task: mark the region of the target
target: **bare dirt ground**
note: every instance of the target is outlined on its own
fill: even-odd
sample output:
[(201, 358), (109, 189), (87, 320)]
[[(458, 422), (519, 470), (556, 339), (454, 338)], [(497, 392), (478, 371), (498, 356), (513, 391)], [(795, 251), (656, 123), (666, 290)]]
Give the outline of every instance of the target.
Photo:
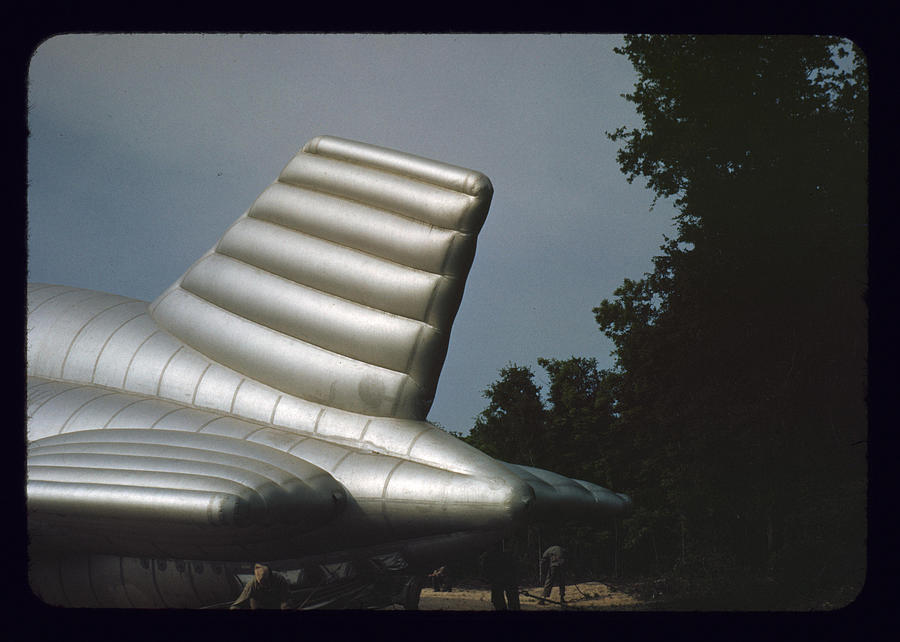
[[(567, 586), (565, 610), (575, 611), (628, 610), (640, 609), (642, 602), (636, 597), (626, 593), (617, 591), (600, 582), (582, 582)], [(428, 587), (422, 589), (419, 605), (419, 610), (450, 611), (493, 611), (490, 594), (488, 588), (453, 587), (452, 592), (436, 592)], [(548, 602), (540, 605), (538, 598), (542, 593), (542, 587), (524, 586), (519, 589), (531, 595), (520, 594), (521, 611), (558, 611), (562, 609), (561, 605)], [(554, 588), (549, 598), (554, 602), (559, 602), (558, 589)]]

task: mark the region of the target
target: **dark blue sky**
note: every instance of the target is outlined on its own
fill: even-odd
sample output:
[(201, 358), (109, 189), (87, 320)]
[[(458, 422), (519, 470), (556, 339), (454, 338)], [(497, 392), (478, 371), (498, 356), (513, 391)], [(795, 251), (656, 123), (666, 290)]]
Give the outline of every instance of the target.
[(629, 186), (615, 161), (616, 148), (604, 132), (641, 123), (623, 94), (632, 91), (636, 76), (628, 60), (611, 50), (622, 41), (618, 36), (550, 34), (470, 35), (92, 35), (54, 36), (36, 51), (29, 71), (29, 280), (74, 285), (152, 301), (220, 238), (308, 139), (323, 133), (385, 146), (482, 171), (494, 182), (494, 197), (457, 319), (430, 419), (452, 430), (467, 432), (486, 402), (481, 393), (510, 361), (533, 368), (539, 384), (547, 385), (537, 357), (594, 356), (603, 368), (612, 366), (611, 344), (598, 329), (590, 310), (627, 278), (639, 278), (650, 266), (665, 233), (672, 236), (671, 207), (662, 201), (650, 212), (652, 194), (638, 182)]

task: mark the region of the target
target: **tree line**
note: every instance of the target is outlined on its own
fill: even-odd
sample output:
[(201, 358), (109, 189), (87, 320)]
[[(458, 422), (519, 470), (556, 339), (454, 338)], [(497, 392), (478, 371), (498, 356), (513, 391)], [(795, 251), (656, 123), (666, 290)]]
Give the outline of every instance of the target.
[[(830, 36), (629, 36), (616, 52), (631, 60), (639, 79), (627, 96), (643, 119), (643, 127), (607, 133), (620, 147), (616, 158), (627, 180), (644, 179), (657, 198), (673, 199), (677, 235), (665, 239), (651, 271), (639, 280), (628, 279), (592, 310), (599, 329), (614, 342), (614, 366), (603, 370), (592, 356), (537, 360), (550, 385), (541, 391), (532, 369), (510, 363), (484, 391), (488, 404), (464, 440), (500, 460), (544, 468), (632, 495), (634, 512), (601, 528), (573, 527), (553, 534), (576, 543), (581, 569), (608, 577), (659, 577), (728, 608), (834, 608), (853, 601), (864, 583), (866, 562), (867, 434), (867, 243), (868, 76), (864, 54), (852, 43)], [(513, 545), (533, 558), (536, 534), (519, 534)]]

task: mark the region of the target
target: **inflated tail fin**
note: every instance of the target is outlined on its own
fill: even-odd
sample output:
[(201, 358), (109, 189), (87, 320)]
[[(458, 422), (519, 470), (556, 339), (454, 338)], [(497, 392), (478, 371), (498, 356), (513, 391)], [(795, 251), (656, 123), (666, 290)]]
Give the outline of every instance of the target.
[(489, 179), (477, 172), (391, 150), (323, 135), (308, 142), (220, 241), (150, 306), (157, 324), (209, 358), (279, 390), (317, 403), (370, 415), (424, 420), (430, 407), (480, 231), (488, 211), (493, 190)]

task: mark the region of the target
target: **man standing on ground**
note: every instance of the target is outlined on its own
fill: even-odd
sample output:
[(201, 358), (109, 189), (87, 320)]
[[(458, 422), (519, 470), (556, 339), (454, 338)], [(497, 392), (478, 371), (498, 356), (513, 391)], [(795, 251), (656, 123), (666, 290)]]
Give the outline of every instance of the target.
[(558, 586), (559, 590), (560, 602), (565, 604), (565, 596), (566, 554), (565, 549), (557, 545), (549, 547), (543, 554), (541, 561), (541, 576), (545, 578), (543, 588), (543, 598), (549, 598), (553, 586)]
[(518, 589), (518, 575), (514, 559), (510, 553), (502, 550), (502, 542), (499, 542), (496, 546), (482, 554), (479, 560), (482, 574), (489, 583), (491, 588), (491, 598), (494, 610), (520, 610), (520, 605)]

